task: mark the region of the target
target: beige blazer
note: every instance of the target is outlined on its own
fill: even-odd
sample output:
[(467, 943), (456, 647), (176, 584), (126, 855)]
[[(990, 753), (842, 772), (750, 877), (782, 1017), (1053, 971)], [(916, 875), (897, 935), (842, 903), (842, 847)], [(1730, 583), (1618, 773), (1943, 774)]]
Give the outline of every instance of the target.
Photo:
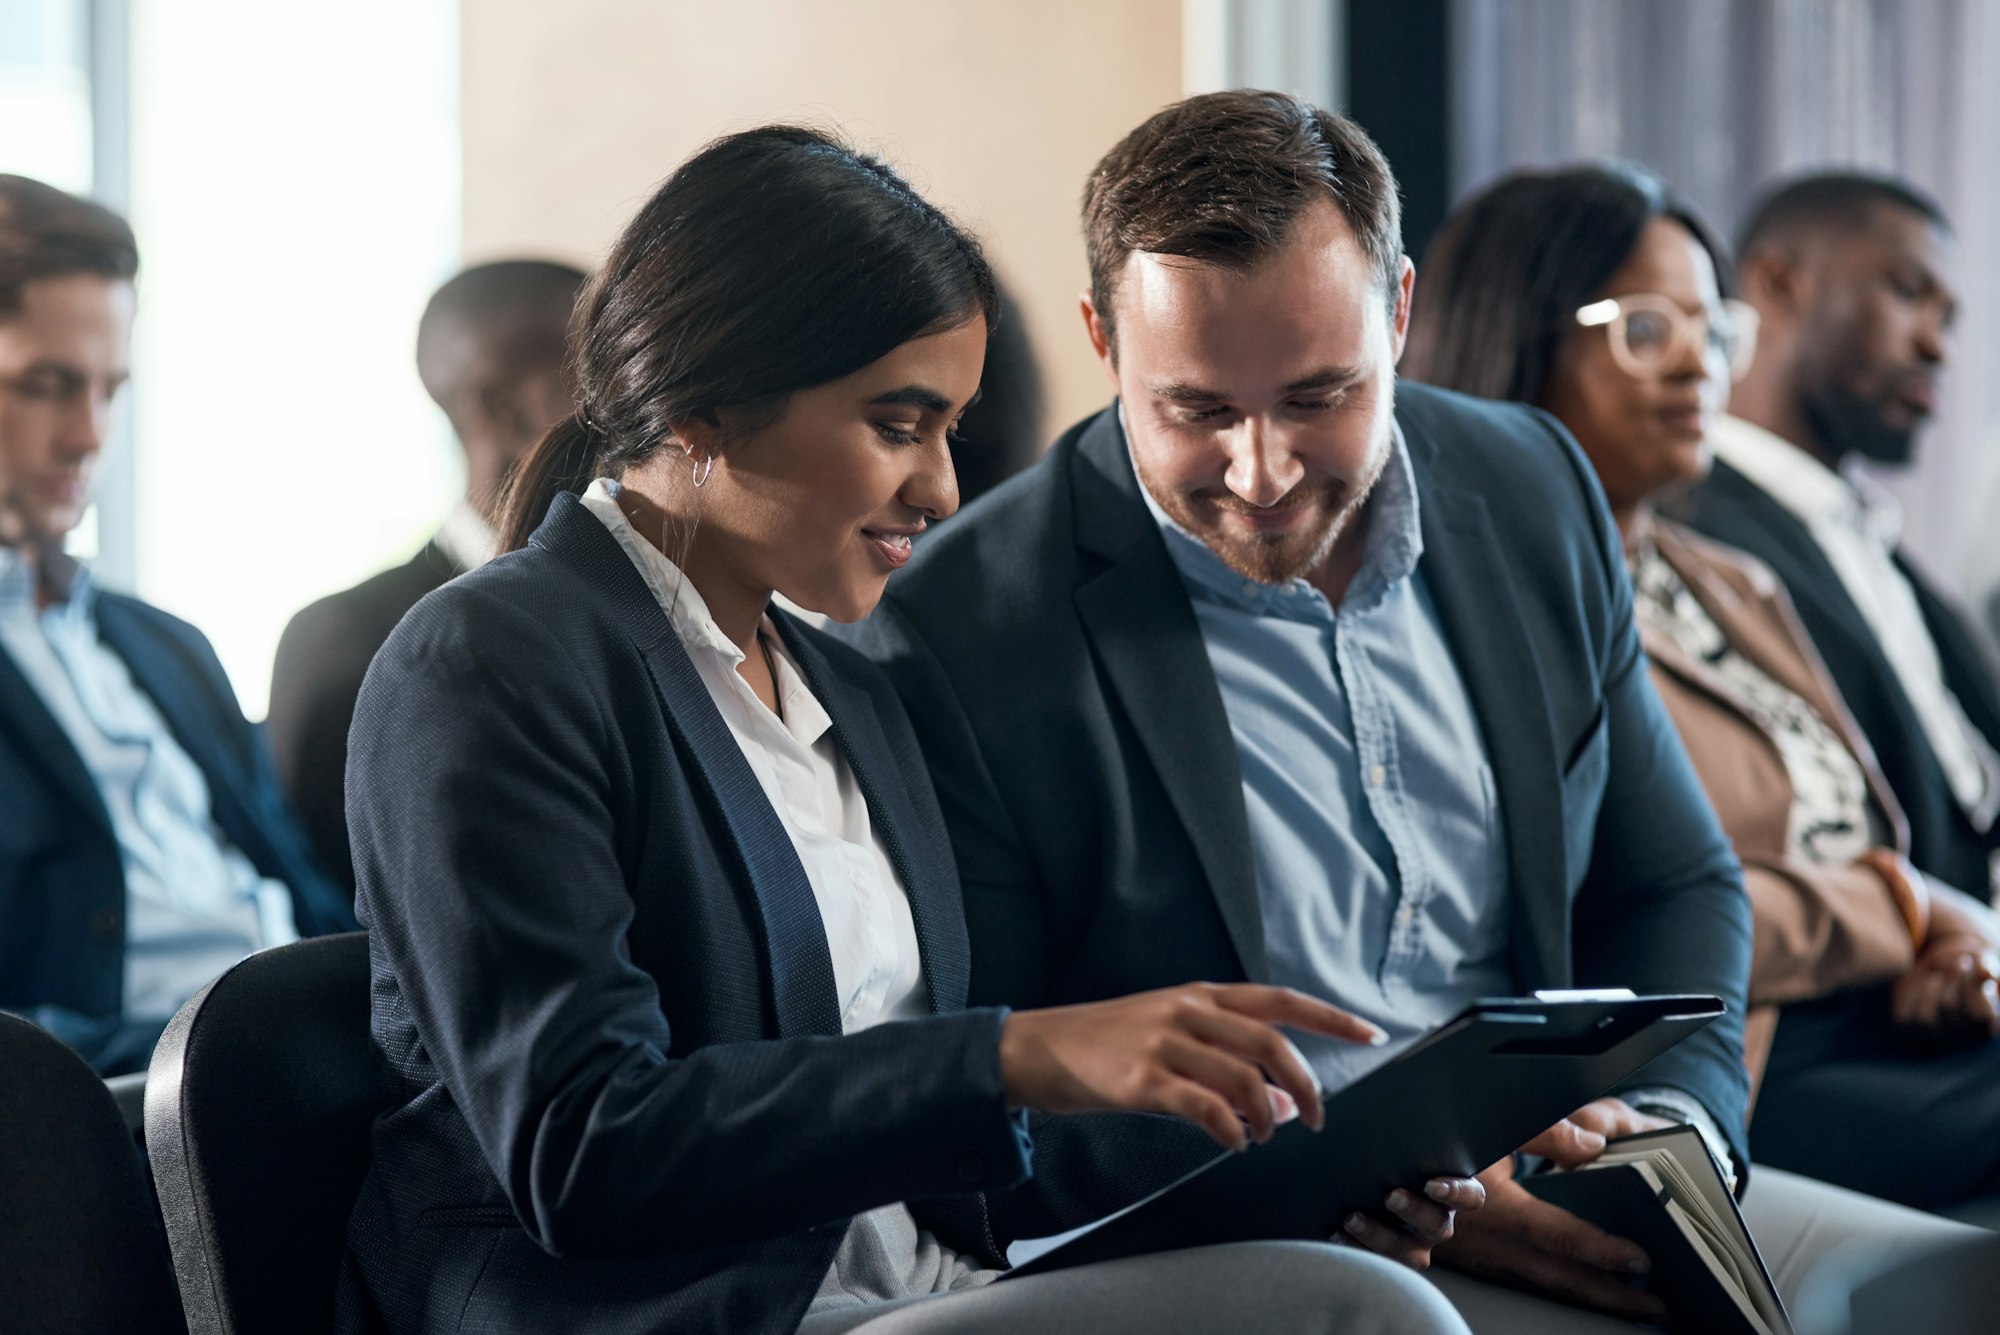
[[(1879, 874), (1863, 864), (1828, 870), (1788, 857), (1793, 788), (1776, 743), (1719, 674), (1641, 626), (1641, 640), (1652, 661), (1654, 681), (1743, 866), (1753, 913), (1754, 950), (1745, 1046), (1754, 1099), (1783, 1004), (1899, 977), (1914, 965), (1914, 947), (1897, 901)], [(1760, 561), (1654, 516), (1647, 521), (1659, 554), (1677, 573), (1736, 650), (1803, 699), (1838, 732), (1864, 770), (1872, 797), (1886, 818), (1896, 852), (1908, 852), (1908, 823), (1777, 579)]]

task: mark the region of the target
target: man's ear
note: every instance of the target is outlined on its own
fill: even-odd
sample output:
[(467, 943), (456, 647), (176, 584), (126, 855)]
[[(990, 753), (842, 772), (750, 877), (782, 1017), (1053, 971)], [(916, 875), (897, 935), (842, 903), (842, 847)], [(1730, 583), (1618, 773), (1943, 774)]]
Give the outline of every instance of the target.
[(1089, 291), (1079, 294), (1079, 307), (1084, 323), (1087, 336), (1114, 393), (1118, 393), (1119, 387), (1115, 347), (1109, 331), (1099, 313)]
[(1812, 299), (1813, 279), (1799, 256), (1773, 247), (1765, 247), (1744, 258), (1738, 265), (1738, 279), (1743, 298), (1757, 308), (1767, 326), (1776, 323), (1796, 323)]
[(1406, 344), (1413, 298), (1415, 269), (1411, 259), (1406, 255), (1402, 257), (1392, 324), (1392, 364), (1399, 362)]

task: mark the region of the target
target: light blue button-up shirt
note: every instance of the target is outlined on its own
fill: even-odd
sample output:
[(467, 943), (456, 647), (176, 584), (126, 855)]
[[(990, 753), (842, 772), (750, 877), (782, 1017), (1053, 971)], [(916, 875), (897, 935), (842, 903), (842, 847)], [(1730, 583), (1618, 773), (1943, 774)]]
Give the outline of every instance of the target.
[(124, 1012), (128, 1019), (165, 1019), (213, 976), (257, 949), (297, 939), (291, 896), (282, 882), (263, 877), (214, 823), (208, 782), (124, 664), (98, 637), (93, 584), (87, 571), (79, 570), (64, 599), (38, 610), (36, 572), (17, 550), (0, 547), (0, 650), (12, 660), (76, 749), (103, 800), (121, 855), (127, 886)]
[(1274, 586), (1246, 579), (1173, 521), (1141, 487), (1188, 591), (1221, 693), (1239, 760), (1271, 981), (1324, 998), (1380, 1024), (1392, 1040), (1382, 1049), (1302, 1036), (1298, 1045), (1329, 1092), (1345, 1085), (1478, 997), (1510, 994), (1508, 871), (1505, 836), (1484, 740), (1420, 567), (1423, 545), (1414, 477), (1399, 428), (1369, 509), (1363, 561), (1338, 610), (1305, 579)]

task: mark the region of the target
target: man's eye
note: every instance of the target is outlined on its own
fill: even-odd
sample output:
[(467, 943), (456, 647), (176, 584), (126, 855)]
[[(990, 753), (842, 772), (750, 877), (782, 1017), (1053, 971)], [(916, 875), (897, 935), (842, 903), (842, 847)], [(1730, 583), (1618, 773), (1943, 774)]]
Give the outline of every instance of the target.
[(1319, 412), (1329, 410), (1335, 407), (1343, 396), (1337, 393), (1323, 397), (1307, 400), (1293, 400), (1291, 406), (1296, 410), (1308, 412)]
[(1183, 421), (1198, 422), (1212, 420), (1228, 412), (1227, 406), (1216, 406), (1204, 409), (1189, 409), (1182, 412)]

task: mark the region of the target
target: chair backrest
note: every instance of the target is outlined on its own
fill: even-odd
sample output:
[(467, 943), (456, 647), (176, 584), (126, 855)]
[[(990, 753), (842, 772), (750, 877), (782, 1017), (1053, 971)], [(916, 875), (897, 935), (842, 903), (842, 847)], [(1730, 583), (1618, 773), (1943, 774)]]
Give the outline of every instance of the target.
[(17, 1335), (65, 1335), (85, 1331), (133, 1332), (137, 1335), (177, 1335), (185, 1329), (158, 1207), (146, 1183), (144, 1167), (111, 1093), (90, 1066), (60, 1041), (19, 1017), (0, 1014), (0, 1326)]
[(305, 940), (251, 956), (223, 974), (186, 1004), (166, 1029), (153, 1055), (146, 1092), (146, 1139), (190, 1331), (197, 1335), (247, 1335), (280, 1330), (306, 1335), (329, 1331), (347, 1223), (368, 1163), (372, 1121), (390, 1103), (389, 1079), (369, 1039), (369, 956), (364, 933)]

